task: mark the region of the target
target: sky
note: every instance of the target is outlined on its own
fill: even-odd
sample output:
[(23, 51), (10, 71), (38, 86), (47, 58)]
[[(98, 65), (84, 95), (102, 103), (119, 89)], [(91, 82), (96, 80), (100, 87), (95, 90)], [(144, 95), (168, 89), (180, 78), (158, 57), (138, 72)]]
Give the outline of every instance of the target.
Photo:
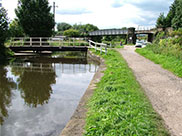
[[(53, 5), (53, 1), (56, 3), (56, 13), (55, 17), (57, 23), (64, 22), (71, 24), (71, 25), (76, 24), (85, 24), (89, 23), (97, 26), (98, 28), (103, 29), (115, 28), (130, 27), (147, 27), (155, 26), (156, 20), (160, 14), (161, 13), (167, 14), (169, 10), (170, 5), (172, 4), (174, 0), (53, 0), (49, 0), (50, 5)], [(18, 0), (2, 0), (2, 4), (4, 8), (8, 10), (8, 16), (11, 20), (16, 17), (14, 10), (17, 6), (17, 4)]]

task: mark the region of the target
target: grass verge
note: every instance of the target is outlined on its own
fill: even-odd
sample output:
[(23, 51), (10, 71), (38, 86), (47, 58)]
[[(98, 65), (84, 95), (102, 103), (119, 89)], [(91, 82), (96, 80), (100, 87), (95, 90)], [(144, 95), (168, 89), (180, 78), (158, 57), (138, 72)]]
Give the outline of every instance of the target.
[(101, 55), (105, 60), (106, 66), (107, 64), (107, 69), (104, 73), (104, 75), (100, 82), (97, 84), (97, 88), (94, 93), (88, 104), (88, 110), (85, 129), (87, 131), (83, 134), (86, 136), (165, 136), (169, 135), (162, 123), (162, 121), (158, 114), (154, 111), (149, 101), (146, 97), (138, 82), (136, 80), (132, 72), (129, 68), (127, 64), (124, 60), (119, 53), (113, 50), (109, 50), (108, 55)]
[(173, 56), (165, 55), (161, 54), (157, 54), (152, 51), (151, 50), (146, 48), (141, 48), (143, 49), (137, 49), (136, 52), (152, 61), (156, 63), (156, 64), (160, 64), (163, 68), (168, 70), (174, 73), (176, 76), (181, 77), (182, 77), (182, 61), (179, 59)]

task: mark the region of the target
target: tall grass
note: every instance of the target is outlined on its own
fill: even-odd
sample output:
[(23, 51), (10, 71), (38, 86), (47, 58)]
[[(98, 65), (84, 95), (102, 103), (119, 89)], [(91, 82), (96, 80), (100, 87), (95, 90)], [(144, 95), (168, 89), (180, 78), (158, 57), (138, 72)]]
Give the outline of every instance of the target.
[(162, 32), (157, 35), (153, 44), (149, 44), (147, 47), (147, 49), (152, 51), (157, 54), (161, 54), (169, 56), (173, 56), (177, 58), (178, 59), (182, 59), (182, 30), (177, 30), (179, 31), (174, 31), (170, 33), (166, 34), (163, 32)]
[(149, 59), (157, 64), (160, 64), (163, 68), (168, 70), (174, 73), (176, 76), (181, 77), (182, 77), (182, 60), (177, 57), (171, 55), (167, 55), (163, 54), (155, 53), (151, 50), (148, 48), (144, 48), (142, 49), (137, 49), (136, 52), (145, 57)]
[(182, 77), (182, 36), (182, 30), (173, 31), (171, 34), (159, 33), (155, 40), (153, 44), (150, 44), (146, 46), (148, 47), (141, 49), (137, 49), (136, 52), (153, 61), (157, 64), (159, 64), (164, 68), (172, 72), (176, 75), (180, 77)]
[(107, 55), (102, 55), (107, 65), (107, 69), (104, 73), (104, 75), (100, 82), (98, 83), (97, 88), (94, 93), (88, 104), (88, 112), (86, 120), (86, 125), (85, 129), (86, 131), (84, 135), (87, 136), (165, 136), (169, 135), (163, 126), (162, 122), (159, 116), (155, 112), (140, 86), (133, 75), (132, 71), (128, 68), (127, 64), (118, 52), (111, 50), (110, 49)]

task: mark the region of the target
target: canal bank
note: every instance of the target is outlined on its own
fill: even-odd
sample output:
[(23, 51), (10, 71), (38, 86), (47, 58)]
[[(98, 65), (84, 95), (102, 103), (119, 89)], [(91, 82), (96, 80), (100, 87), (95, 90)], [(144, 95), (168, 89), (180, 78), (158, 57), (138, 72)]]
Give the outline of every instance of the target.
[[(105, 59), (101, 62), (105, 62), (104, 67), (101, 71), (100, 78), (93, 79), (90, 85), (82, 99), (73, 116), (63, 131), (62, 130), (61, 136), (78, 136), (87, 135), (91, 136), (110, 135), (115, 136), (122, 135), (120, 136), (131, 135), (140, 135), (165, 136), (169, 136), (168, 132), (161, 117), (154, 111), (151, 104), (140, 85), (137, 81), (131, 70), (128, 66), (126, 62), (123, 58), (118, 52), (110, 49), (107, 55), (101, 55), (101, 57)], [(94, 79), (96, 84), (91, 85)], [(93, 53), (99, 54), (98, 52)]]
[(103, 71), (104, 72), (106, 68), (105, 62), (104, 64), (104, 59), (101, 58), (101, 57), (94, 54), (90, 51), (88, 51), (88, 56), (92, 58), (94, 60), (100, 63), (99, 69), (98, 69), (89, 85), (85, 93), (81, 99), (78, 106), (77, 107), (73, 115), (70, 120), (67, 124), (65, 128), (62, 131), (60, 135), (61, 136), (82, 136), (84, 132), (84, 130), (86, 114), (88, 110), (86, 107), (89, 100), (93, 94), (93, 93), (97, 86), (96, 85), (101, 79), (104, 75)]

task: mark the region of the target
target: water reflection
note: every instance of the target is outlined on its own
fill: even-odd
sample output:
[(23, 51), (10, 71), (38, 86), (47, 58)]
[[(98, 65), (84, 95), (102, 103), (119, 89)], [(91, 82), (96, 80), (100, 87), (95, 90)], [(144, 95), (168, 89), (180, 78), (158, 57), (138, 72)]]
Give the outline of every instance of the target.
[(88, 64), (86, 59), (73, 59), (51, 58), (39, 57), (37, 58), (28, 58), (18, 59), (7, 66), (1, 66), (0, 69), (0, 117), (2, 132), (0, 130), (0, 135), (11, 136), (54, 136), (58, 136), (64, 127), (76, 108), (89, 83), (97, 69), (98, 65), (92, 64)]
[(7, 69), (5, 67), (1, 66), (0, 67), (0, 124), (3, 124), (5, 116), (6, 117), (8, 117), (8, 112), (7, 108), (10, 106), (11, 102), (12, 92), (11, 93), (12, 89), (16, 88), (16, 85), (11, 78), (7, 78)]
[[(56, 75), (54, 70), (52, 66), (51, 68), (52, 65), (34, 64), (33, 62), (29, 67), (25, 67), (21, 66), (17, 67), (12, 65), (12, 70), (17, 73), (18, 71), (22, 71), (19, 76), (18, 80), (19, 82), (18, 87), (21, 93), (22, 98), (24, 99), (26, 104), (31, 107), (37, 107), (37, 105), (42, 105), (46, 103), (48, 103), (49, 100), (52, 92), (53, 91), (51, 85), (55, 84), (56, 82), (55, 77), (56, 79)], [(47, 72), (47, 68), (49, 68), (49, 72)]]

